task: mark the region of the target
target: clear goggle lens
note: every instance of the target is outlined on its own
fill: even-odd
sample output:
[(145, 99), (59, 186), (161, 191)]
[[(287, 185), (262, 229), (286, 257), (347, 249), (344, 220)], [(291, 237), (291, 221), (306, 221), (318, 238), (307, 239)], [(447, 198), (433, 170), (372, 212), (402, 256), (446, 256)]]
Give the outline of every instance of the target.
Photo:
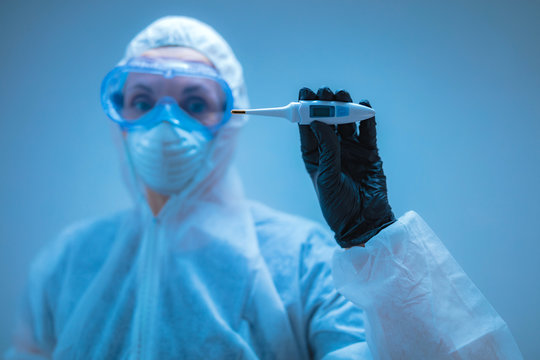
[(102, 84), (101, 97), (103, 107), (108, 116), (124, 128), (152, 127), (157, 123), (164, 120), (152, 115), (162, 113), (152, 109), (163, 103), (162, 99), (167, 99), (168, 104), (173, 100), (183, 112), (193, 119), (212, 130), (217, 129), (229, 119), (233, 101), (231, 91), (227, 84), (218, 74), (215, 69), (205, 64), (184, 62), (171, 59), (141, 58), (133, 58), (125, 65), (114, 68), (105, 78)]

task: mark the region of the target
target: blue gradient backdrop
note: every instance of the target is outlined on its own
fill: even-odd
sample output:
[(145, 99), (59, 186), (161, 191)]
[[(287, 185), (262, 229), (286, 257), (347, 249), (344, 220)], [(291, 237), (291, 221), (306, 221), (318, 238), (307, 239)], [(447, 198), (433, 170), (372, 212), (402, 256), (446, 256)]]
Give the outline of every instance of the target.
[[(130, 38), (155, 18), (172, 13), (193, 16), (213, 25), (231, 44), (243, 66), (253, 106), (278, 106), (295, 99), (301, 86), (349, 89), (354, 99), (369, 98), (378, 112), (379, 143), (388, 181), (390, 200), (397, 216), (412, 208), (423, 216), (511, 328), (526, 358), (540, 359), (538, 340), (540, 309), (538, 206), (540, 199), (540, 113), (538, 104), (540, 92), (540, 3), (531, 1), (266, 1), (23, 1), (5, 0), (0, 3), (0, 44), (1, 48), (0, 109), (0, 352), (8, 346), (16, 306), (25, 282), (28, 266), (33, 256), (65, 226), (82, 218), (106, 214), (130, 205), (130, 198), (123, 185), (110, 125), (99, 107), (99, 81), (118, 60)], [(301, 162), (297, 127), (276, 119), (253, 119), (244, 129), (238, 149), (237, 162), (249, 196), (282, 210), (323, 221), (315, 195)]]

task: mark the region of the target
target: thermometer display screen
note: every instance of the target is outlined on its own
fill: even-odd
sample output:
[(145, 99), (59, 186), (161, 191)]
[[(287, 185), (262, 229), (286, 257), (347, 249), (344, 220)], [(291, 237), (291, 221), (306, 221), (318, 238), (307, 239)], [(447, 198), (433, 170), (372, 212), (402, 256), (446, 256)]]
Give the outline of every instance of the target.
[(324, 105), (310, 105), (310, 117), (315, 118), (334, 117), (335, 115), (335, 108), (334, 106)]

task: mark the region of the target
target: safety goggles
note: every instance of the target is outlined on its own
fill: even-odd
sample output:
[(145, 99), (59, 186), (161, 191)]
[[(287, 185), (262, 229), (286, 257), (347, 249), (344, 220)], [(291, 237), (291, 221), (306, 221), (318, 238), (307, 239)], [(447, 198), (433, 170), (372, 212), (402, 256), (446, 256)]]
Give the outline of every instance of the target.
[(117, 66), (107, 74), (102, 83), (101, 90), (101, 100), (102, 106), (109, 118), (120, 125), (123, 129), (129, 131), (135, 129), (150, 128), (163, 121), (168, 121), (175, 125), (183, 127), (190, 122), (197, 122), (213, 132), (223, 125), (230, 117), (230, 111), (233, 106), (233, 97), (230, 88), (214, 68), (202, 63), (181, 61), (176, 59), (164, 58), (137, 57), (130, 60), (124, 65)]

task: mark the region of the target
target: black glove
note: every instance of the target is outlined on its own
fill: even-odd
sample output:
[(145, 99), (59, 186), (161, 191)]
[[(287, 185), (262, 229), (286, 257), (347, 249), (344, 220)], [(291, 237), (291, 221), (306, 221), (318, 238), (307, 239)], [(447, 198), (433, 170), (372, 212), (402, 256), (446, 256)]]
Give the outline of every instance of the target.
[[(339, 245), (344, 248), (363, 244), (385, 227), (396, 221), (395, 217), (388, 202), (386, 181), (376, 142), (376, 128), (375, 117), (360, 121), (358, 132), (356, 123), (337, 125), (329, 125), (315, 120), (309, 125), (299, 125), (302, 156), (307, 170), (313, 182), (324, 217), (332, 230)], [(353, 102), (348, 92), (341, 90), (334, 95), (329, 88), (320, 88), (317, 94), (307, 88), (302, 88), (299, 93), (299, 100), (317, 100)], [(368, 101), (364, 100), (359, 104), (371, 107)]]

